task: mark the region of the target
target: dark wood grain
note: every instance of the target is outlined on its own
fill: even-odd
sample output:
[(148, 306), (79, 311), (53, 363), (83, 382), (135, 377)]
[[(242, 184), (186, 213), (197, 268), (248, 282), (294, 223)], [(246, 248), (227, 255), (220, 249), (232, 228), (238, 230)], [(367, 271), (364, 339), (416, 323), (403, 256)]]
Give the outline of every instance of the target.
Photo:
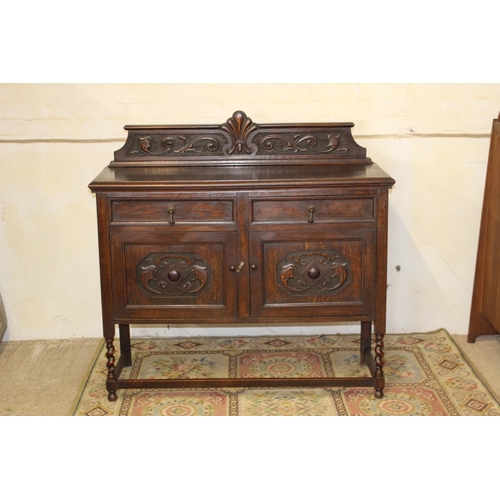
[(146, 166), (141, 167), (137, 161), (133, 167), (123, 168), (105, 167), (91, 184), (91, 189), (95, 192), (103, 191), (108, 193), (126, 188), (135, 192), (147, 190), (175, 188), (176, 192), (192, 189), (194, 185), (199, 189), (205, 188), (208, 192), (216, 186), (220, 188), (254, 189), (265, 188), (294, 188), (349, 187), (359, 187), (365, 185), (377, 185), (391, 187), (395, 181), (376, 164), (364, 165), (321, 165), (313, 167), (283, 164), (268, 166), (258, 165), (251, 167), (212, 166), (183, 168), (167, 166), (150, 167)]
[(369, 221), (374, 219), (374, 198), (350, 198), (346, 197), (330, 198), (314, 198), (310, 195), (302, 199), (298, 198), (291, 199), (285, 198), (266, 200), (255, 200), (253, 203), (253, 211), (252, 222), (274, 222), (317, 223), (356, 220), (365, 220)]
[(343, 386), (366, 387), (374, 387), (374, 379), (371, 377), (358, 377), (312, 378), (300, 378), (244, 378), (234, 379), (222, 378), (218, 379), (214, 378), (196, 379), (123, 379), (118, 381), (117, 388), (215, 388), (219, 387), (228, 388), (246, 387), (247, 388), (266, 388), (285, 387), (289, 388), (308, 387), (339, 387)]
[[(97, 193), (104, 335), (107, 341), (108, 376), (107, 385), (110, 400), (116, 399), (116, 390), (128, 387), (247, 387), (336, 386), (341, 385), (374, 386), (376, 397), (383, 397), (383, 339), (385, 331), (388, 191), (395, 181), (366, 156), (366, 150), (355, 143), (351, 135), (352, 124), (316, 124), (258, 125), (238, 111), (223, 126), (126, 126), (130, 134), (124, 147), (116, 152), (114, 160), (89, 184), (92, 191)], [(288, 324), (358, 321), (362, 324), (360, 361), (368, 364), (372, 377), (331, 379), (187, 380), (120, 380), (121, 368), (130, 364), (130, 324)], [(115, 324), (119, 324), (123, 357), (115, 361), (113, 340)], [(375, 358), (371, 352), (372, 325), (375, 335)]]
[(185, 224), (195, 223), (199, 224), (214, 223), (222, 223), (233, 222), (233, 200), (197, 199), (188, 199), (140, 200), (117, 200), (112, 202), (112, 222), (156, 222), (166, 224)]
[(483, 335), (500, 334), (500, 328), (500, 223), (500, 114), (498, 119), (493, 120), (483, 203), (476, 266), (468, 335), (468, 342), (474, 343), (479, 336)]
[(352, 123), (267, 124), (261, 125), (255, 123), (242, 111), (235, 111), (232, 116), (219, 126), (209, 125), (170, 125), (154, 126), (129, 125), (124, 128), (129, 132), (124, 147), (115, 152), (114, 159), (110, 166), (131, 167), (137, 162), (152, 164), (188, 166), (209, 165), (249, 165), (254, 166), (259, 164), (274, 165), (289, 164), (312, 165), (327, 164), (342, 164), (348, 161), (352, 164), (368, 164), (372, 161), (366, 157), (366, 149), (356, 144), (351, 133)]

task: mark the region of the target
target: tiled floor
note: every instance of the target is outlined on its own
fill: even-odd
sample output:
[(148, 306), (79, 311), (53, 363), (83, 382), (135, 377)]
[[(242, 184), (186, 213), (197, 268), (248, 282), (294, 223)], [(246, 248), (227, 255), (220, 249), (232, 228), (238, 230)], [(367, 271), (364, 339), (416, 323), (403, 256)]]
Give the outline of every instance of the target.
[[(100, 339), (72, 339), (68, 340), (46, 340), (15, 342), (1, 342), (0, 347), (0, 415), (28, 415), (37, 416), (48, 415), (59, 416), (70, 415), (74, 403), (84, 381), (91, 362), (101, 341)], [(485, 336), (478, 338), (475, 344), (468, 344), (465, 336), (454, 335), (452, 337), (466, 358), (495, 396), (500, 402), (500, 336)]]

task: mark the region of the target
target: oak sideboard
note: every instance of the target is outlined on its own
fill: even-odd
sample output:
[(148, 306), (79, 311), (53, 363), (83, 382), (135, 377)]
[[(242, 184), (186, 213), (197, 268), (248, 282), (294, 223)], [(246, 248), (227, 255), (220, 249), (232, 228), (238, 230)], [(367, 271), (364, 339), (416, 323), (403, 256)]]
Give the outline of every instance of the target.
[[(166, 125), (126, 126), (128, 137), (123, 147), (114, 153), (114, 159), (88, 186), (96, 194), (103, 324), (106, 343), (108, 399), (116, 401), (118, 389), (148, 387), (272, 387), (373, 386), (377, 398), (383, 397), (384, 381), (383, 366), (386, 307), (386, 280), (388, 228), (388, 192), (395, 181), (368, 157), (351, 135), (352, 123), (329, 123), (255, 124), (243, 111), (237, 111), (222, 125)], [(234, 325), (360, 322), (360, 361), (369, 365), (370, 377), (317, 378), (120, 379), (122, 368), (131, 364), (131, 324), (200, 324)], [(115, 325), (119, 327), (120, 356), (115, 360)]]

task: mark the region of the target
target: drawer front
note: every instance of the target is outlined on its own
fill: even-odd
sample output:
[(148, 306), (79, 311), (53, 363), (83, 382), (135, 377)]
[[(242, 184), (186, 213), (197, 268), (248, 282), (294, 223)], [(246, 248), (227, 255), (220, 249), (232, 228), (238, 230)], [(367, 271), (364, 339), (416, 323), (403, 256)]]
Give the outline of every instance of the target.
[(274, 222), (295, 223), (317, 223), (347, 221), (373, 221), (375, 217), (375, 208), (374, 197), (324, 198), (302, 197), (303, 198), (263, 200), (253, 200), (252, 207), (252, 223), (270, 223)]
[(230, 223), (234, 222), (234, 205), (233, 200), (193, 199), (177, 199), (173, 200), (112, 200), (111, 205), (112, 223), (154, 223), (177, 224)]

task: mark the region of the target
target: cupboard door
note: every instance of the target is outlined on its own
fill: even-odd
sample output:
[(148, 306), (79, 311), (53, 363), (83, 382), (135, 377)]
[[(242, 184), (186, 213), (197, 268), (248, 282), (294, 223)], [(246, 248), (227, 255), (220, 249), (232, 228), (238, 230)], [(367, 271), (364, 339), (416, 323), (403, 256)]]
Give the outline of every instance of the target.
[(114, 314), (116, 320), (175, 321), (198, 319), (215, 320), (219, 318), (237, 317), (237, 273), (232, 270), (236, 264), (236, 232), (175, 232), (147, 227), (121, 227), (111, 230), (111, 252)]
[(251, 308), (253, 317), (289, 319), (295, 317), (311, 318), (315, 317), (371, 315), (373, 311), (376, 273), (375, 237), (376, 231), (374, 227), (349, 229), (332, 226), (328, 228), (287, 231), (254, 231), (251, 235)]

